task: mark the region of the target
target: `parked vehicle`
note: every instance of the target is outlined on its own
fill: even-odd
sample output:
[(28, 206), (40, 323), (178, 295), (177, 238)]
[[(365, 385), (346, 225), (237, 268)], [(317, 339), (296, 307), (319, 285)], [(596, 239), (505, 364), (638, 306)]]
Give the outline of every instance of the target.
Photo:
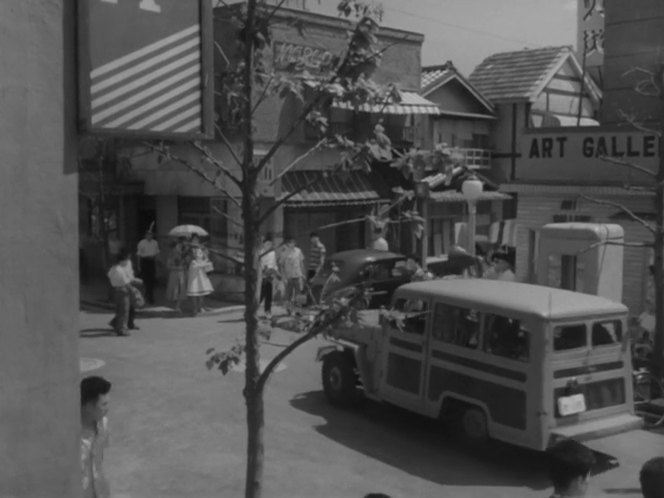
[(410, 283), (399, 287), (394, 293), (391, 310), (364, 310), (361, 323), (340, 326), (330, 344), (319, 349), (318, 359), (322, 361), (322, 382), (327, 399), (335, 405), (351, 405), (362, 397), (393, 404), (423, 415), (457, 423), (468, 439), (475, 441), (491, 438), (541, 451), (560, 438), (590, 439), (639, 427), (642, 419), (634, 415), (631, 356), (626, 330), (627, 309), (624, 305), (596, 296), (536, 285), (480, 279), (455, 279)]
[[(310, 282), (311, 289), (316, 299), (325, 298), (344, 288), (361, 283), (367, 284), (371, 297), (369, 308), (376, 308), (389, 305), (394, 290), (401, 285), (410, 281), (410, 274), (405, 267), (406, 256), (390, 252), (367, 249), (341, 251), (327, 258), (322, 269)], [(331, 278), (333, 271), (337, 274)]]

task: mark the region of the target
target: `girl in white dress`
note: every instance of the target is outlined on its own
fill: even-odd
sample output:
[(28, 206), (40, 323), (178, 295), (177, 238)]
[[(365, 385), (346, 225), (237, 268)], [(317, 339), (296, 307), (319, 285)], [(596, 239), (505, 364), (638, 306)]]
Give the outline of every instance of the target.
[(213, 292), (213, 287), (206, 273), (212, 270), (212, 265), (205, 252), (200, 245), (193, 245), (192, 248), (191, 258), (188, 269), (187, 280), (187, 295), (192, 298), (194, 315), (198, 314), (203, 308), (203, 297)]

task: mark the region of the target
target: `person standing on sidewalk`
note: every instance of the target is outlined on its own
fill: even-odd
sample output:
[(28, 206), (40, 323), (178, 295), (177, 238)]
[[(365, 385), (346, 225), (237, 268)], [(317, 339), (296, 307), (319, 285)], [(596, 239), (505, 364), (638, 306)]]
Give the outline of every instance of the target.
[(207, 253), (201, 245), (197, 242), (190, 245), (190, 255), (187, 273), (187, 295), (192, 298), (194, 316), (204, 310), (204, 296), (211, 294), (214, 290), (210, 280), (206, 274), (213, 270), (213, 264), (209, 259)]
[(145, 287), (146, 299), (149, 304), (154, 304), (154, 287), (156, 279), (156, 268), (157, 258), (160, 252), (158, 243), (155, 239), (151, 230), (147, 230), (144, 238), (137, 245), (138, 267), (138, 271), (144, 282)]
[(641, 468), (639, 476), (641, 491), (644, 498), (664, 498), (664, 457), (656, 457), (647, 461)]
[(109, 395), (111, 388), (111, 383), (102, 377), (92, 376), (83, 379), (80, 384), (81, 408), (81, 462), (83, 498), (110, 498), (110, 488), (103, 470), (103, 464), (104, 450), (109, 446), (109, 434), (107, 417), (109, 402)]
[(264, 302), (264, 312), (267, 319), (271, 319), (271, 310), (273, 295), (273, 290), (274, 280), (279, 277), (279, 272), (275, 250), (274, 251), (272, 237), (268, 235), (264, 240), (261, 252), (262, 255), (260, 259), (261, 265), (262, 277), (259, 304)]
[(315, 277), (317, 273), (321, 271), (325, 261), (326, 255), (326, 246), (321, 242), (317, 232), (311, 232), (310, 237), (310, 246), (308, 262), (307, 280), (310, 281)]
[(133, 294), (132, 285), (141, 283), (140, 279), (135, 278), (131, 263), (131, 256), (129, 252), (122, 249), (117, 257), (117, 262), (112, 266), (107, 275), (113, 289), (116, 309), (116, 313), (110, 324), (118, 335), (123, 336), (129, 335), (128, 329), (138, 329), (134, 322), (135, 316), (135, 304), (133, 298)]
[(293, 237), (285, 237), (285, 246), (280, 256), (279, 265), (282, 274), (285, 280), (285, 295), (286, 307), (289, 314), (293, 311), (297, 294), (302, 292), (305, 275), (304, 257), (301, 249), (297, 247)]

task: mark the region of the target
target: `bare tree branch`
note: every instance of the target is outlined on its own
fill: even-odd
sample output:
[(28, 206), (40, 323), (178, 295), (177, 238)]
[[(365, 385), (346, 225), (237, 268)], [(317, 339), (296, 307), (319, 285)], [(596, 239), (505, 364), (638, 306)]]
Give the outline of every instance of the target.
[(226, 219), (235, 225), (242, 228), (244, 225), (240, 220), (225, 213), (217, 207), (216, 206), (212, 206), (212, 210)]
[(609, 240), (605, 241), (600, 241), (596, 242), (581, 250), (576, 253), (579, 254), (584, 254), (592, 250), (597, 247), (608, 245), (612, 245), (628, 247), (641, 247), (639, 248), (648, 247), (654, 247), (654, 243), (644, 242), (620, 242)]
[(648, 134), (654, 135), (661, 138), (661, 131), (653, 129), (647, 128), (637, 121), (635, 116), (628, 114), (624, 111), (621, 108), (618, 112), (618, 114), (636, 129)]
[(218, 52), (224, 59), (227, 65), (230, 65), (231, 63), (230, 59), (228, 57), (225, 53), (222, 46), (216, 41), (214, 41), (214, 45)]
[(215, 123), (215, 128), (217, 132), (229, 151), (238, 166), (243, 167), (243, 162), (235, 150), (223, 131), (219, 125)]
[(217, 190), (223, 194), (241, 210), (241, 205), (239, 201), (228, 192), (218, 181), (224, 175), (220, 171), (215, 178), (211, 176), (201, 169), (180, 156), (172, 154), (164, 145), (157, 146), (148, 142), (145, 145), (164, 157), (183, 165)]
[(306, 152), (298, 157), (294, 160), (281, 171), (269, 184), (270, 187), (283, 178), (284, 175), (300, 162), (321, 148), (328, 142), (328, 138), (323, 138), (315, 145)]
[(237, 177), (227, 168), (223, 164), (223, 163), (213, 156), (208, 149), (199, 142), (193, 142), (192, 144), (199, 152), (203, 154), (208, 161), (212, 164), (228, 178), (237, 186), (241, 189), (241, 180)]
[(657, 81), (657, 74), (652, 71), (639, 67), (634, 67), (623, 73), (623, 77), (633, 73), (638, 73), (645, 74), (647, 78), (638, 82), (637, 83), (635, 89), (636, 92), (642, 95), (652, 97), (659, 97), (661, 94), (661, 88)]
[(619, 209), (630, 217), (634, 221), (640, 224), (649, 231), (654, 234), (658, 233), (657, 232), (657, 228), (653, 225), (642, 218), (636, 214), (624, 205), (618, 202), (608, 200), (598, 199), (588, 196), (584, 194), (581, 194), (578, 196), (586, 200), (597, 204), (615, 207)]
[(615, 157), (609, 156), (600, 156), (601, 160), (614, 164), (628, 167), (642, 172), (656, 179), (657, 174), (651, 170), (647, 168)]
[(271, 84), (274, 79), (275, 74), (276, 73), (272, 72), (268, 80), (264, 86), (261, 94), (257, 97), (256, 101), (252, 110), (251, 116), (253, 117), (255, 113), (260, 106), (264, 101)]
[(208, 248), (208, 251), (224, 259), (232, 262), (241, 266), (244, 266), (244, 262), (235, 258), (232, 256), (228, 255), (221, 251), (213, 248)]

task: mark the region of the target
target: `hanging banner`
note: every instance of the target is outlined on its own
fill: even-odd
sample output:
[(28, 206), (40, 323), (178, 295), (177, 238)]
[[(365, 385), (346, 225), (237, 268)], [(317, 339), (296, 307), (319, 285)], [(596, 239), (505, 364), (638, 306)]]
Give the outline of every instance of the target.
[(206, 138), (212, 136), (213, 120), (212, 16), (210, 0), (78, 0), (79, 58), (79, 120), (83, 132), (112, 134), (118, 136), (154, 138)]
[(602, 84), (602, 72), (604, 60), (604, 43), (605, 17), (604, 0), (577, 0), (578, 4), (577, 11), (578, 15), (577, 26), (577, 52), (579, 59), (585, 63), (585, 69), (594, 79), (601, 88)]

